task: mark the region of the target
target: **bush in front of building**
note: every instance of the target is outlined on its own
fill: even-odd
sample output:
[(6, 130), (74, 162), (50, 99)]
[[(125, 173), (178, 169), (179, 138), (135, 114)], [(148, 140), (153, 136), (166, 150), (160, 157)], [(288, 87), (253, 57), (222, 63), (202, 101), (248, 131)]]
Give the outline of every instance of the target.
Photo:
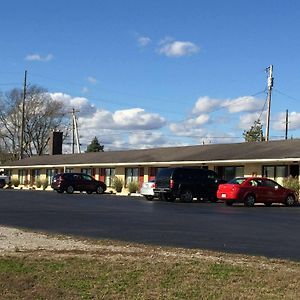
[(43, 180), (41, 181), (41, 185), (44, 191), (45, 190), (46, 190), (48, 186), (48, 181), (47, 180)]
[(122, 179), (116, 176), (115, 176), (113, 180), (113, 184), (112, 186), (116, 191), (117, 192), (121, 192), (123, 187), (124, 182), (123, 181)]
[(18, 179), (14, 178), (11, 180), (11, 184), (15, 187), (18, 187), (20, 185), (20, 181)]
[(137, 181), (133, 181), (129, 183), (128, 186), (129, 193), (136, 193), (138, 191), (139, 187), (139, 185)]
[(37, 179), (35, 183), (35, 185), (37, 188), (41, 188), (42, 186), (41, 180), (39, 179)]
[(299, 179), (298, 177), (294, 177), (290, 176), (283, 179), (283, 186), (286, 188), (288, 188), (294, 191), (296, 196), (296, 199), (298, 202), (299, 198), (299, 192), (300, 186)]

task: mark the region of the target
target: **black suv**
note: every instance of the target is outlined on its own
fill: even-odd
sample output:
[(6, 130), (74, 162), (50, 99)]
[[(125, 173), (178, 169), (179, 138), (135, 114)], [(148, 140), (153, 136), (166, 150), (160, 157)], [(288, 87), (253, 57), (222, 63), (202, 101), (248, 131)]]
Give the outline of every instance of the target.
[(98, 194), (102, 194), (106, 190), (106, 186), (104, 182), (96, 180), (92, 177), (86, 174), (82, 173), (57, 173), (53, 178), (51, 185), (51, 187), (59, 193), (63, 193), (65, 191), (70, 194), (76, 191), (85, 191), (89, 194), (95, 192)]
[(169, 168), (161, 169), (156, 176), (154, 192), (159, 195), (160, 200), (173, 201), (177, 198), (179, 198), (181, 202), (192, 202), (194, 197), (200, 200), (207, 199), (213, 202), (217, 202), (216, 192), (218, 188), (220, 181), (217, 177), (217, 174), (213, 171), (205, 169), (197, 168), (191, 168), (177, 167), (175, 168)]

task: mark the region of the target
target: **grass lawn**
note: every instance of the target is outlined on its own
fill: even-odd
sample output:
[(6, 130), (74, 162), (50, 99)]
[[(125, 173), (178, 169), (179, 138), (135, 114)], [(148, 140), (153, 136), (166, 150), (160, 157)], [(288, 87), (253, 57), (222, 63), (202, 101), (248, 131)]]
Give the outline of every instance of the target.
[(15, 253), (1, 254), (0, 259), (0, 299), (166, 299), (300, 299), (300, 263), (260, 257), (252, 257), (241, 255), (227, 254), (198, 250), (190, 250), (137, 245), (132, 245), (116, 242), (102, 241), (97, 243), (103, 246), (100, 250), (73, 251), (49, 251), (45, 250), (31, 251), (16, 251)]

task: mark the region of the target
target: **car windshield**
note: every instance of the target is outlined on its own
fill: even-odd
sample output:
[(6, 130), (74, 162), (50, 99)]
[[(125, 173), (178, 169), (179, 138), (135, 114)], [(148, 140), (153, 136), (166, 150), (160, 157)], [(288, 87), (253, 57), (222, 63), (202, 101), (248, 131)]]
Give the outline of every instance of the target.
[(247, 178), (240, 177), (239, 178), (235, 178), (228, 182), (231, 184), (242, 184), (246, 179)]

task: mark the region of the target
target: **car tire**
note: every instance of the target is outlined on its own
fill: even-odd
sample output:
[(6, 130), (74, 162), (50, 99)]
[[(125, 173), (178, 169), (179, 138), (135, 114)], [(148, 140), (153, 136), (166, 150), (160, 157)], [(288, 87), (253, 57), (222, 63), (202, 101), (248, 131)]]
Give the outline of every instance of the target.
[(145, 198), (150, 201), (152, 201), (154, 198), (154, 196), (149, 195), (145, 195)]
[(249, 194), (245, 197), (244, 201), (244, 205), (248, 207), (253, 207), (255, 203), (255, 195), (253, 194)]
[(268, 207), (272, 206), (272, 202), (268, 202), (264, 203), (264, 205)]
[(185, 190), (181, 192), (180, 196), (180, 200), (181, 202), (190, 203), (193, 201), (193, 195), (191, 191), (189, 190)]
[(87, 190), (86, 193), (88, 194), (92, 194), (92, 191), (91, 190)]
[(98, 186), (96, 190), (96, 193), (99, 194), (103, 194), (104, 192), (104, 190), (102, 186)]
[(226, 206), (232, 206), (234, 202), (235, 201), (232, 201), (228, 200), (230, 201), (225, 201)]
[(58, 194), (59, 192), (60, 194), (64, 192), (64, 190), (60, 189), (56, 190)]
[(288, 195), (285, 201), (285, 205), (288, 206), (294, 206), (295, 204), (295, 200), (294, 196), (290, 195)]
[(70, 186), (67, 186), (66, 191), (68, 194), (72, 194), (74, 191), (74, 187), (72, 185), (68, 185)]

